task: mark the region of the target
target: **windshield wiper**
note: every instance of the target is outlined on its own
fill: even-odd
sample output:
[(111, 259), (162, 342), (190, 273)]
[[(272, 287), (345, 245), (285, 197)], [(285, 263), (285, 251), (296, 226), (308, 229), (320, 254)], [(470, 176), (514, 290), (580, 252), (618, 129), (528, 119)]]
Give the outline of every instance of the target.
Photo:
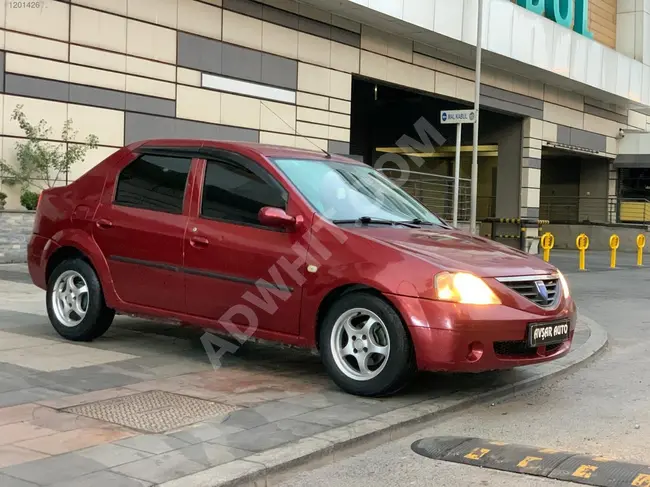
[(421, 225), (436, 226), (444, 228), (454, 228), (450, 225), (446, 224), (446, 222), (442, 221), (441, 223), (437, 223), (428, 221), (424, 221), (418, 218), (415, 218), (411, 220), (410, 219), (409, 223), (417, 225)]
[(415, 218), (411, 220), (410, 219), (409, 223), (417, 225), (433, 225), (433, 223), (432, 222), (424, 221), (418, 218)]
[(418, 225), (411, 222), (396, 221), (376, 218), (367, 216), (363, 216), (357, 219), (337, 220), (333, 220), (333, 224), (357, 223), (368, 224), (381, 224), (394, 226), (395, 225), (399, 225), (406, 226), (412, 228), (418, 228)]

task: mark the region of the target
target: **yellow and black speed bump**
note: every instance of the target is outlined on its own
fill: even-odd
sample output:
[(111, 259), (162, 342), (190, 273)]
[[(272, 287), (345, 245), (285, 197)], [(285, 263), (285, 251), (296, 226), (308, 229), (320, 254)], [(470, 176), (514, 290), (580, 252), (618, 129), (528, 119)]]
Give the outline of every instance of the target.
[(650, 487), (650, 466), (622, 462), (603, 457), (583, 455), (543, 448), (512, 444), (476, 438), (456, 437), (435, 437), (418, 440), (412, 444), (413, 451), (428, 458), (504, 471), (531, 475), (601, 487)]

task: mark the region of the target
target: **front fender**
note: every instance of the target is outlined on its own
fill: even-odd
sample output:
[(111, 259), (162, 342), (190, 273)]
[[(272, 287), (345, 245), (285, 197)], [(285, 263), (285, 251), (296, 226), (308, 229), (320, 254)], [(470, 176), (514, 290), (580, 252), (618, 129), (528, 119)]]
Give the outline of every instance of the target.
[[(380, 293), (393, 302), (389, 297), (395, 295), (400, 295), (418, 298), (419, 294), (415, 285), (403, 278), (395, 276), (387, 279), (385, 268), (367, 263), (361, 264), (356, 263), (327, 269), (327, 276), (323, 276), (319, 279), (304, 284), (303, 293), (300, 332), (301, 336), (309, 341), (313, 345), (316, 339), (316, 329), (319, 311), (322, 304), (332, 293), (342, 289), (351, 287), (370, 288)], [(397, 308), (400, 313), (405, 310)]]

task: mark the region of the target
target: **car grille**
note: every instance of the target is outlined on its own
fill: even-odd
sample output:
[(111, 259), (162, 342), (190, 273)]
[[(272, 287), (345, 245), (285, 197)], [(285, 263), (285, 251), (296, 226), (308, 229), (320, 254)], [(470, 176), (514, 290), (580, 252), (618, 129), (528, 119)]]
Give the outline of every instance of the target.
[(559, 295), (560, 285), (558, 277), (554, 276), (532, 276), (523, 278), (518, 277), (514, 278), (502, 278), (496, 279), (514, 291), (541, 307), (546, 308), (553, 307), (556, 303)]
[[(537, 355), (537, 348), (532, 348), (524, 341), (504, 341), (500, 342), (494, 342), (493, 347), (496, 355), (503, 356), (532, 356)], [(563, 343), (547, 345), (545, 349), (545, 354), (549, 355), (555, 351), (563, 345)]]
[(497, 355), (510, 356), (524, 355), (528, 355), (536, 353), (536, 348), (530, 348), (525, 341), (504, 341), (502, 342), (494, 342), (494, 350)]

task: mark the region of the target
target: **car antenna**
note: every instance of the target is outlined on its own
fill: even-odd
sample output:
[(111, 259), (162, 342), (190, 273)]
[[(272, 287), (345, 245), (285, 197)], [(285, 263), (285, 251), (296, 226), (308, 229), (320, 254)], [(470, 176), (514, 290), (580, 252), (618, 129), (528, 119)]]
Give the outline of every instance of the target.
[(261, 99), (261, 104), (267, 108), (272, 113), (281, 121), (291, 129), (295, 132), (295, 134), (303, 138), (309, 142), (325, 154), (328, 159), (332, 157), (330, 153), (326, 150), (322, 148), (315, 143), (307, 137), (299, 133), (296, 128), (293, 127), (289, 124), (281, 117), (274, 111)]

